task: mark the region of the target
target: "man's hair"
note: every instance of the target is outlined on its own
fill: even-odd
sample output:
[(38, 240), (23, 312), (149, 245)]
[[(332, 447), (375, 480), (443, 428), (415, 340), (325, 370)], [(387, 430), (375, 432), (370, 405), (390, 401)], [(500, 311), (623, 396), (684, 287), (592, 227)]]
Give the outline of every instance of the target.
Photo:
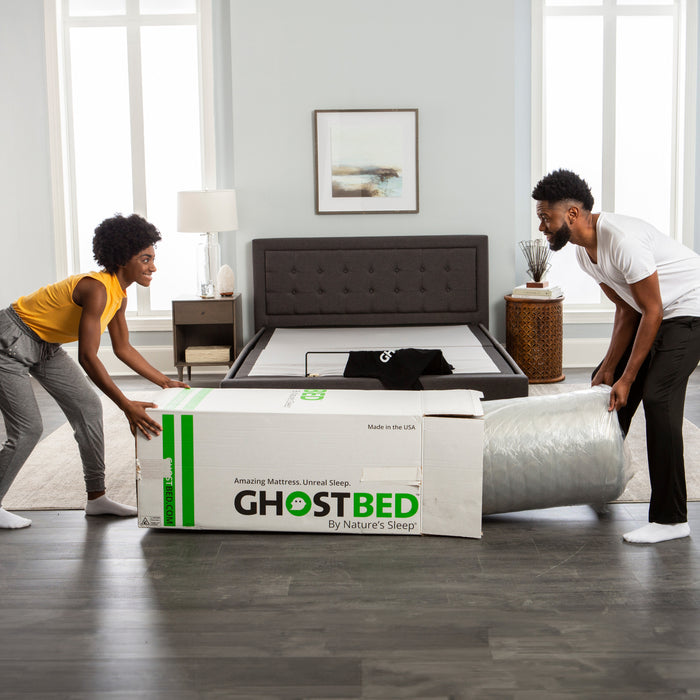
[(155, 226), (137, 214), (133, 214), (127, 217), (118, 214), (113, 217), (103, 220), (95, 230), (93, 241), (93, 255), (98, 264), (111, 274), (115, 273), (121, 265), (125, 265), (133, 256), (152, 245), (161, 240), (161, 235)]
[(532, 198), (538, 201), (545, 201), (552, 205), (567, 200), (579, 201), (585, 210), (591, 211), (594, 204), (594, 199), (587, 182), (573, 172), (565, 169), (559, 169), (548, 174), (539, 181), (532, 192)]

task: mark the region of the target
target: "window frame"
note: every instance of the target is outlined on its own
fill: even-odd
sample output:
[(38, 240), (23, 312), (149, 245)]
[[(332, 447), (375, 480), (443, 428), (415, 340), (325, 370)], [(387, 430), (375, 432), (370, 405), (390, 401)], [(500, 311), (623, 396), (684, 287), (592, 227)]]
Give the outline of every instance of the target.
[[(68, 17), (68, 0), (44, 0), (44, 11), (51, 174), (56, 270), (57, 280), (79, 271), (78, 254), (74, 171), (70, 87), (69, 56), (67, 35), (72, 27), (125, 26), (127, 35), (128, 57), (132, 170), (133, 212), (147, 217), (146, 202), (145, 153), (139, 31), (142, 26), (158, 26), (197, 25), (199, 77), (200, 136), (202, 159), (202, 189), (216, 188), (214, 78), (212, 0), (196, 0), (195, 14), (139, 14), (139, 0), (125, 0), (126, 10), (124, 15), (85, 17)], [(137, 292), (137, 309), (127, 310), (127, 321), (130, 330), (145, 331), (172, 330), (171, 312), (151, 311), (149, 289), (138, 287)]]
[[(545, 155), (544, 52), (544, 25), (546, 16), (603, 16), (604, 71), (603, 78), (603, 126), (602, 161), (614, 164), (603, 169), (603, 177), (600, 210), (615, 211), (615, 138), (616, 18), (622, 16), (673, 15), (675, 24), (674, 49), (674, 118), (671, 198), (672, 206), (670, 235), (692, 249), (694, 245), (694, 205), (695, 183), (697, 70), (698, 50), (698, 0), (674, 0), (671, 5), (617, 5), (616, 0), (601, 0), (601, 5), (546, 6), (546, 0), (531, 0), (531, 50), (532, 72), (531, 115), (531, 178), (533, 187), (544, 174)], [(615, 309), (602, 293), (599, 304), (570, 304), (564, 301), (564, 322), (579, 324), (612, 323)], [(533, 200), (531, 206), (531, 221), (536, 221), (536, 206)], [(537, 227), (533, 227), (532, 239), (537, 237)]]

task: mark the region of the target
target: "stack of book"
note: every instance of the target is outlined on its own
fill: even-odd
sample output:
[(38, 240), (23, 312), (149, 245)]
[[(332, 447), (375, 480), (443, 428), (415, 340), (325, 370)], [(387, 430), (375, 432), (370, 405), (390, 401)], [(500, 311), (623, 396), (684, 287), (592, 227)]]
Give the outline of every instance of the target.
[(550, 285), (543, 287), (529, 287), (525, 284), (515, 286), (511, 296), (515, 298), (542, 299), (552, 299), (560, 297), (563, 295), (560, 286), (556, 285)]
[(185, 362), (190, 363), (204, 362), (221, 363), (228, 363), (230, 360), (230, 346), (190, 346), (185, 349)]

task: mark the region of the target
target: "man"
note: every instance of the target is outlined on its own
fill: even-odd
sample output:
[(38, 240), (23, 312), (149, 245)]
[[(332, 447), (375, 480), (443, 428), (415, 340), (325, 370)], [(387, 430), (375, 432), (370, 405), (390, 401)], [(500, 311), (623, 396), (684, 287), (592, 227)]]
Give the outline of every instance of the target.
[(592, 385), (611, 385), (609, 410), (617, 410), (622, 430), (626, 435), (632, 418), (641, 400), (645, 410), (649, 472), (652, 489), (648, 525), (623, 535), (626, 542), (653, 543), (688, 536), (682, 426), (686, 388), (689, 377), (700, 361), (700, 256), (640, 219), (609, 213), (592, 213), (594, 201), (588, 184), (572, 171), (557, 170), (544, 177), (533, 190), (540, 227), (552, 250), (558, 251), (569, 241), (577, 246), (576, 255), (580, 267), (598, 282), (604, 293), (616, 306), (611, 342), (605, 357), (592, 375)]
[[(0, 311), (0, 406), (8, 438), (0, 450), (0, 505), (20, 469), (41, 437), (42, 421), (30, 380), (30, 374), (55, 398), (74, 430), (82, 461), (87, 493), (86, 515), (135, 516), (137, 509), (111, 501), (105, 494), (104, 443), (101, 402), (82, 372), (61, 347), (62, 343), (78, 340), (78, 361), (92, 382), (125, 412), (133, 434), (139, 429), (147, 438), (160, 432), (161, 426), (145, 412), (156, 404), (129, 400), (117, 387), (98, 358), (101, 333), (108, 327), (115, 355), (137, 373), (162, 387), (184, 387), (188, 385), (170, 379), (154, 368), (131, 346), (126, 322), (127, 288), (135, 282), (147, 288), (156, 269), (154, 244), (162, 238), (156, 227), (135, 214), (128, 217), (118, 215), (101, 223), (94, 232), (93, 250), (96, 261), (104, 270), (75, 275), (18, 299), (9, 307)], [(28, 527), (32, 522), (0, 507), (0, 530)]]

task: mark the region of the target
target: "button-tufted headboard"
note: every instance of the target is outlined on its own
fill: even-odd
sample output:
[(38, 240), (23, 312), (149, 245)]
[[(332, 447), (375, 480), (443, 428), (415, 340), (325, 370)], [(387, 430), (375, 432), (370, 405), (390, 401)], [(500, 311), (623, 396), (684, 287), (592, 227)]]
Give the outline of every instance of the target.
[(418, 325), (464, 323), (481, 323), (488, 328), (488, 240), (486, 236), (462, 235), (438, 235), (434, 236), (414, 236), (258, 239), (253, 241), (255, 330), (264, 327)]

